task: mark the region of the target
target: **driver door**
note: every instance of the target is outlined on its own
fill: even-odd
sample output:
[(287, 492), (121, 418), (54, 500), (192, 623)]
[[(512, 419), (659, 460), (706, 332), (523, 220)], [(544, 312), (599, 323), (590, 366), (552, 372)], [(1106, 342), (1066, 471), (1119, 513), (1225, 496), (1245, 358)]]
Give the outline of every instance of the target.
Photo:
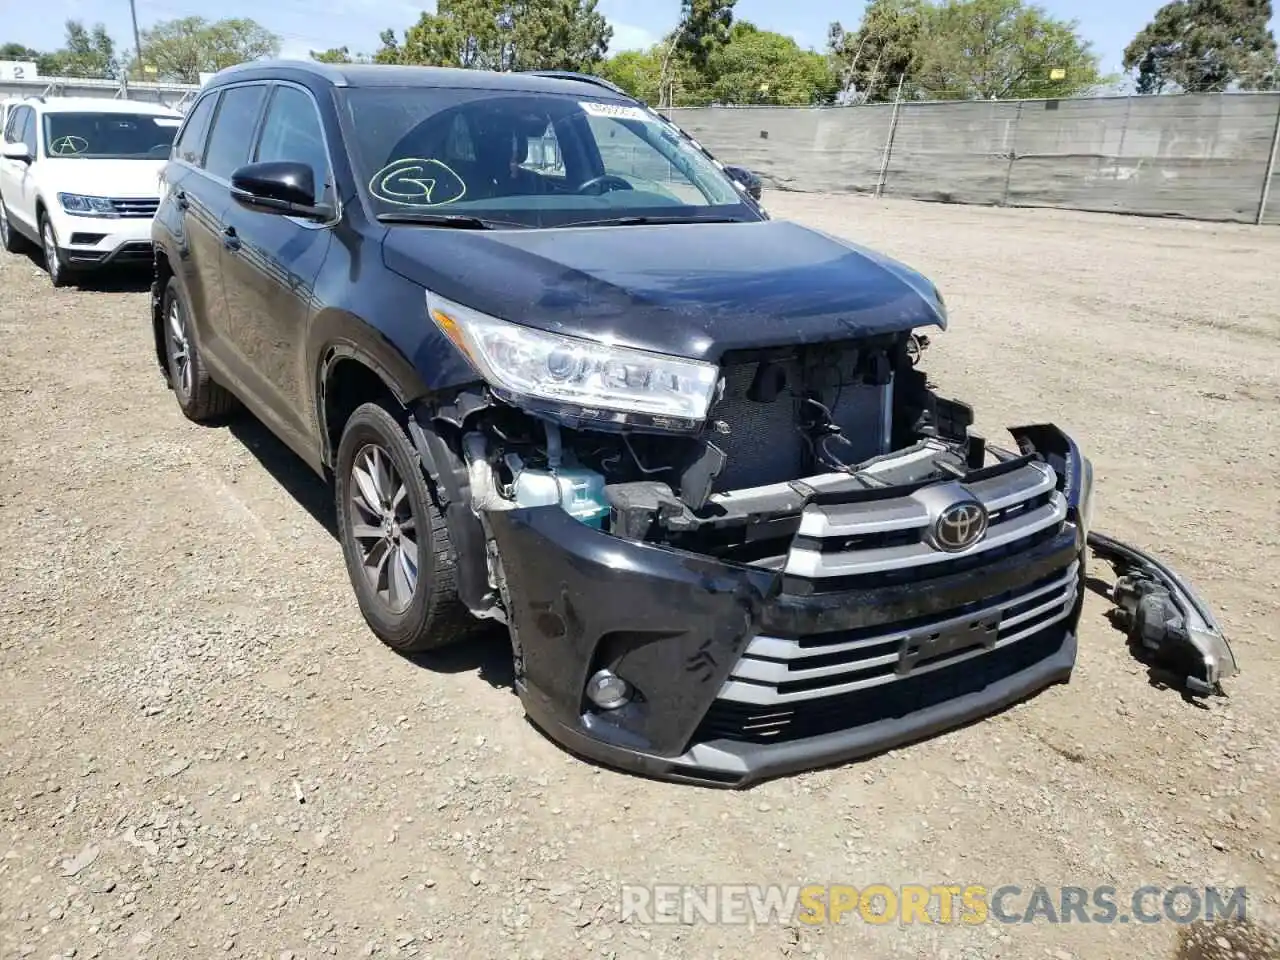
[(38, 235), (35, 214), (36, 201), (35, 170), (38, 143), (36, 129), (38, 119), (33, 108), (25, 105), (16, 108), (10, 118), (9, 130), (11, 142), (25, 142), (32, 160), (28, 161), (5, 160), (3, 176), (0, 186), (11, 221), (20, 231), (33, 239)]

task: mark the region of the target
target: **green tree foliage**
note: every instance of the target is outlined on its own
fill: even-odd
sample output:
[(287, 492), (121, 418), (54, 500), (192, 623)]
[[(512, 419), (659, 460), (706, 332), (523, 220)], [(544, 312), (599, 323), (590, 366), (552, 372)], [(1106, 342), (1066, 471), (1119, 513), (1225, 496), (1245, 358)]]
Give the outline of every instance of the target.
[(43, 76), (56, 76), (114, 79), (119, 75), (120, 63), (116, 54), (115, 43), (101, 23), (87, 29), (81, 21), (68, 20), (65, 25), (65, 39), (63, 48), (50, 52), (43, 52), (15, 43), (0, 44), (0, 59), (33, 61)]
[(699, 70), (705, 68), (711, 56), (731, 41), (735, 0), (682, 0), (680, 20), (674, 38), (674, 48)]
[(210, 22), (197, 15), (158, 23), (141, 34), (142, 63), (154, 66), (160, 79), (197, 83), (201, 72), (213, 72), (243, 62), (279, 54), (280, 38), (251, 19), (235, 18)]
[(1277, 84), (1277, 44), (1268, 24), (1272, 16), (1271, 0), (1175, 0), (1159, 9), (1153, 19), (1125, 49), (1123, 63), (1125, 70), (1135, 72), (1139, 93), (1159, 93), (1169, 89), (1191, 92), (1223, 91), (1234, 85), (1244, 89), (1270, 89)]
[(401, 44), (390, 29), (381, 35), (382, 46), (373, 59), (385, 63), (405, 63), (496, 70), (526, 70), (545, 69), (590, 70), (604, 57), (613, 31), (597, 8), (597, 0), (438, 0), (435, 13), (423, 13), (417, 24), (407, 30)]
[(828, 59), (819, 53), (802, 49), (792, 38), (773, 32), (761, 30), (748, 22), (738, 22), (733, 27), (730, 40), (710, 55), (705, 76), (709, 82), (705, 92), (711, 102), (737, 104), (807, 105), (830, 102), (834, 98), (838, 84)]
[(647, 103), (657, 104), (659, 99), (665, 48), (660, 45), (645, 51), (630, 50), (620, 52), (602, 63), (596, 71), (599, 75), (623, 88), (632, 96)]
[(832, 102), (839, 83), (826, 56), (800, 47), (791, 37), (762, 30), (744, 20), (734, 24), (728, 42), (711, 53), (702, 69), (685, 56), (676, 54), (668, 62), (673, 36), (647, 51), (626, 51), (613, 56), (597, 72), (639, 99), (659, 104), (665, 63), (674, 106), (704, 105), (711, 103), (805, 105)]
[(872, 0), (864, 10), (862, 22), (855, 32), (846, 32), (840, 23), (832, 23), (829, 32), (828, 48), (840, 78), (840, 96), (843, 101), (877, 102), (892, 99), (896, 94), (899, 77), (913, 77), (919, 65), (919, 47), (929, 9), (921, 0)]
[[(1047, 98), (1066, 97), (1083, 92), (1101, 83), (1097, 56), (1080, 35), (1077, 22), (1054, 19), (1041, 8), (1015, 0), (945, 0), (928, 14), (920, 44), (918, 82), (928, 95), (942, 99), (1041, 97)], [(1056, 80), (1054, 70), (1064, 74)]]
[(310, 59), (323, 63), (341, 64), (350, 63), (370, 63), (370, 58), (364, 54), (352, 54), (346, 45), (336, 48), (332, 48), (322, 51), (309, 50)]
[(1016, 0), (872, 0), (857, 31), (849, 33), (838, 23), (831, 26), (829, 48), (841, 76), (843, 95), (852, 99), (876, 101), (894, 99), (899, 78), (904, 77), (903, 96), (908, 99), (951, 99), (1037, 97), (1067, 97), (1101, 84), (1097, 57), (1080, 35), (1077, 22), (1054, 19), (1040, 7)]

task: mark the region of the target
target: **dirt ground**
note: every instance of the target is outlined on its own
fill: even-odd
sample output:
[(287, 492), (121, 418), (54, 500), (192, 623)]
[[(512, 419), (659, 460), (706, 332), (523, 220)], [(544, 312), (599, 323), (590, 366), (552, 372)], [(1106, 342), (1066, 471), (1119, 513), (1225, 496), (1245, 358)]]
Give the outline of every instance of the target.
[[(946, 293), (954, 322), (924, 358), (945, 393), (972, 401), (989, 436), (1011, 423), (1052, 419), (1075, 433), (1097, 465), (1099, 529), (1152, 548), (1191, 577), (1221, 616), (1243, 670), (1223, 698), (1195, 705), (1152, 683), (1090, 598), (1075, 679), (990, 720), (867, 761), (732, 792), (668, 785), (600, 769), (567, 755), (523, 721), (501, 637), (432, 661), (412, 662), (385, 650), (363, 625), (346, 579), (325, 487), (251, 419), (210, 430), (184, 421), (153, 363), (142, 284), (53, 291), (32, 259), (0, 259), (0, 719), (0, 952), (5, 957), (501, 957), (1152, 958), (1280, 955), (1280, 852), (1280, 230), (772, 193), (770, 210), (885, 250), (928, 272)], [(952, 925), (648, 925), (618, 922), (621, 883), (1113, 885), (1122, 899), (1141, 885), (1247, 886), (1254, 947), (1241, 930), (1198, 930), (1194, 946), (1176, 924)]]

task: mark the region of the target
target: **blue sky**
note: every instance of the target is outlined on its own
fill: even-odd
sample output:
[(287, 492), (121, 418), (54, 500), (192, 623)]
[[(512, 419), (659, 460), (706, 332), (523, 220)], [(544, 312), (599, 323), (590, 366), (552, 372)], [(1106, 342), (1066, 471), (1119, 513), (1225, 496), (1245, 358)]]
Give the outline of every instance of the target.
[[(415, 21), (424, 4), (395, 0), (257, 0), (221, 0), (213, 4), (196, 0), (136, 0), (140, 26), (181, 16), (202, 15), (211, 18), (238, 16), (252, 17), (284, 38), (284, 54), (305, 56), (308, 49), (347, 45), (357, 52), (375, 50), (379, 31), (392, 26), (399, 32)], [(103, 21), (122, 47), (132, 47), (128, 0), (8, 0), (0, 29), (0, 41), (14, 41), (42, 49), (60, 46), (64, 20)], [(1150, 18), (1163, 0), (1041, 0), (1041, 4), (1058, 17), (1078, 19), (1082, 33), (1101, 55), (1103, 72), (1119, 71), (1123, 47)], [(838, 19), (848, 26), (857, 25), (863, 5), (859, 0), (738, 0), (737, 17), (794, 37), (804, 46), (824, 47), (828, 23)], [(600, 7), (615, 28), (612, 50), (648, 46), (675, 22), (680, 0), (600, 0)]]

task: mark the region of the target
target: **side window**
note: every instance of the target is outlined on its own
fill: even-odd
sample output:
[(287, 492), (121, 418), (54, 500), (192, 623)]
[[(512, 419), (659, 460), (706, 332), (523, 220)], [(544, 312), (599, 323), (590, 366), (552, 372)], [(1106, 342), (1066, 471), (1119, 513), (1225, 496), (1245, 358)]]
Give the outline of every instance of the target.
[(227, 180), (235, 170), (247, 162), (255, 126), (266, 89), (260, 84), (229, 89), (222, 93), (220, 104), (214, 118), (205, 158), (205, 168), (210, 174)]
[(14, 143), (22, 141), (22, 127), (27, 108), (21, 107), (13, 107), (10, 113), (4, 131), (4, 139), (8, 142)]
[(31, 156), (36, 158), (37, 152), (37, 131), (38, 121), (34, 110), (29, 107), (24, 110), (25, 115), (20, 128), (20, 135), (22, 140), (27, 146)]
[(210, 121), (218, 96), (216, 92), (200, 98), (191, 111), (174, 148), (173, 157), (198, 167), (202, 164), (205, 141)]
[(262, 128), (256, 158), (258, 162), (287, 160), (306, 163), (312, 168), (318, 198), (323, 198), (328, 191), (331, 181), (329, 160), (320, 119), (315, 106), (310, 97), (299, 88), (283, 85), (277, 87), (272, 96)]

